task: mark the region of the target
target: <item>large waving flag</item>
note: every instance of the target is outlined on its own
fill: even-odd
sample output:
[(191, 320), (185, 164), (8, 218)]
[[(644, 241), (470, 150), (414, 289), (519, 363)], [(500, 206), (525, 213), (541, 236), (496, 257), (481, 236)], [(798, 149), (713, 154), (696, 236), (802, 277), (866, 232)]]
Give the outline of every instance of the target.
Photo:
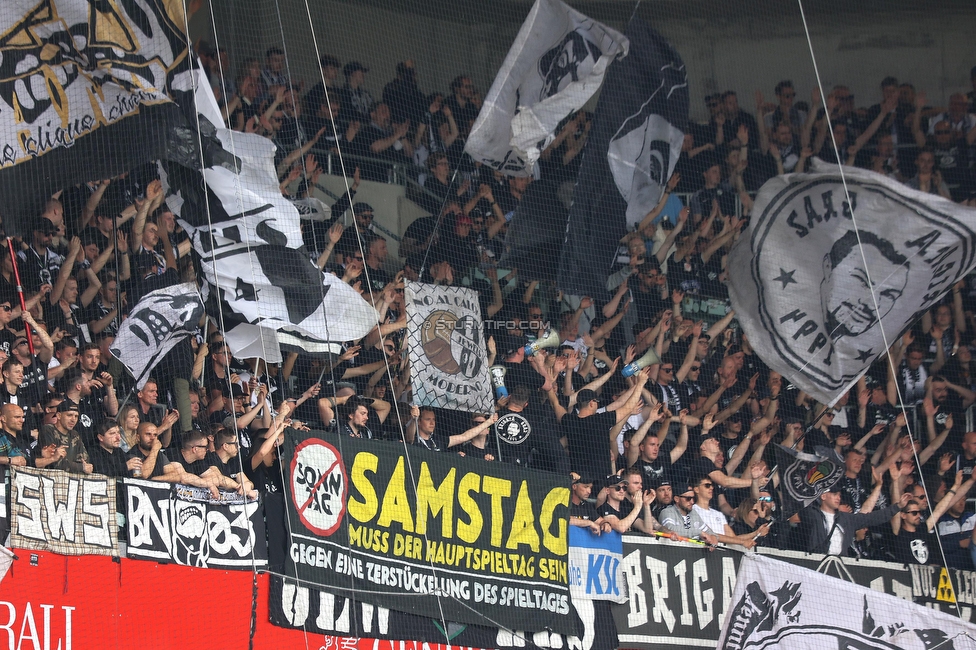
[(852, 385), (885, 350), (882, 328), (890, 345), (957, 282), (973, 269), (976, 238), (976, 210), (918, 191), (876, 173), (860, 169), (844, 167), (849, 204), (839, 167), (815, 161), (814, 173), (779, 176), (765, 183), (757, 197), (750, 225), (732, 249), (728, 264), (732, 304), (751, 345), (768, 365), (823, 403), (832, 403)]
[(4, 0), (0, 5), (0, 209), (8, 232), (22, 228), (22, 219), (38, 214), (45, 201), (55, 192), (85, 181), (112, 177), (164, 155), (170, 148), (174, 128), (182, 122), (179, 108), (173, 103), (172, 83), (189, 68), (182, 3), (163, 0), (128, 0), (124, 2), (92, 2), (81, 0)]
[(585, 148), (571, 208), (559, 270), (558, 286), (570, 293), (596, 296), (605, 293), (606, 279), (621, 237), (656, 206), (679, 157), (688, 117), (689, 99), (685, 66), (676, 50), (659, 34), (636, 17), (627, 28), (631, 54), (610, 66), (605, 87), (598, 102), (593, 126)]
[(618, 32), (587, 17), (559, 0), (536, 0), (489, 91), (466, 144), (465, 151), (477, 161), (510, 175), (521, 176), (529, 175), (542, 150), (554, 137), (559, 122), (573, 111), (580, 109), (600, 87), (610, 61), (628, 52), (628, 40)]

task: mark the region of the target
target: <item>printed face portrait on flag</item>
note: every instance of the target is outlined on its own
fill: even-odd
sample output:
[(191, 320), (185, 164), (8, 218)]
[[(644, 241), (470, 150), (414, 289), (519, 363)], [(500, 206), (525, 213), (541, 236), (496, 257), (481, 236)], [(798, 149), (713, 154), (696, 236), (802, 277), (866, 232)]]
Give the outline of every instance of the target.
[[(836, 340), (843, 336), (852, 337), (861, 335), (868, 331), (890, 312), (902, 294), (907, 283), (910, 265), (904, 255), (896, 251), (892, 243), (870, 232), (861, 232), (862, 249), (858, 249), (858, 233), (851, 229), (836, 241), (824, 257), (823, 268), (823, 278), (820, 292), (825, 324), (830, 338)], [(872, 299), (869, 275), (871, 268), (886, 280), (886, 287), (877, 294), (877, 307)], [(855, 291), (846, 291), (841, 285), (853, 280)]]
[(768, 365), (821, 402), (830, 404), (858, 379), (891, 342), (973, 268), (976, 239), (976, 216), (972, 209), (912, 189), (876, 173), (847, 167), (843, 180), (837, 168), (815, 161), (814, 173), (779, 176), (767, 182), (757, 196), (751, 223), (729, 255), (729, 291), (735, 313), (752, 346)]

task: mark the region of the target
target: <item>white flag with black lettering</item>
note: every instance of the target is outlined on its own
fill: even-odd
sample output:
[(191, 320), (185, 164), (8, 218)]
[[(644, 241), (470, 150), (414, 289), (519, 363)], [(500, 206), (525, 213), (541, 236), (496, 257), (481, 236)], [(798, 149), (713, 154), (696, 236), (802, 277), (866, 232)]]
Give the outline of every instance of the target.
[(731, 601), (717, 650), (806, 650), (816, 648), (853, 648), (878, 650), (914, 648), (925, 649), (976, 648), (976, 627), (960, 618), (915, 604), (910, 601), (788, 563), (754, 554), (745, 554), (741, 561)]
[(765, 183), (757, 196), (750, 225), (732, 249), (728, 262), (730, 295), (736, 315), (753, 348), (766, 363), (822, 403), (832, 403), (851, 386), (886, 349), (884, 341), (893, 342), (976, 265), (976, 210), (912, 189), (887, 177), (862, 169), (844, 168), (850, 205), (838, 167), (815, 161), (814, 173), (778, 176)]
[(476, 413), (491, 413), (494, 409), (478, 293), (471, 289), (412, 282), (406, 282), (405, 294), (408, 326), (407, 330), (414, 404), (421, 406), (425, 405)]
[(110, 349), (111, 353), (128, 369), (135, 379), (138, 388), (142, 389), (151, 372), (175, 345), (194, 333), (205, 312), (196, 284), (184, 283), (152, 291), (144, 295), (122, 323)]
[(510, 175), (525, 176), (531, 173), (533, 165), (546, 145), (553, 139), (559, 122), (573, 111), (580, 109), (601, 86), (608, 64), (620, 55), (627, 56), (629, 40), (619, 32), (589, 18), (559, 0), (536, 0), (517, 36), (489, 91), (466, 144), (465, 151), (476, 160)]

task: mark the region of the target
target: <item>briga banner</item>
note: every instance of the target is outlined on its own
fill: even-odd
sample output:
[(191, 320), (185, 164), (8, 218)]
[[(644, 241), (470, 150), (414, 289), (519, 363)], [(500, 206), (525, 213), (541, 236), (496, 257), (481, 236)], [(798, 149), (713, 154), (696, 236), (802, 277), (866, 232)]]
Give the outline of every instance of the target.
[(282, 447), (291, 535), (286, 562), (286, 576), (335, 592), (359, 592), (359, 598), (370, 604), (438, 619), (534, 631), (546, 629), (561, 634), (576, 634), (576, 617), (571, 615), (568, 581), (568, 537), (569, 489), (563, 477), (378, 441), (366, 441), (317, 432), (291, 431)]
[(221, 499), (212, 499), (208, 490), (181, 485), (125, 478), (128, 536), (127, 556), (131, 558), (175, 563), (188, 566), (248, 570), (265, 567), (268, 561), (263, 509), (259, 501), (251, 501), (235, 493), (221, 492)]
[[(716, 647), (725, 615), (732, 606), (742, 554), (722, 548), (709, 552), (699, 546), (693, 546), (626, 534), (623, 538), (623, 558), (622, 567), (628, 598), (624, 604), (611, 606), (621, 647), (643, 650), (655, 650), (662, 647), (679, 648)], [(963, 621), (971, 622), (976, 615), (976, 573), (933, 566), (906, 566), (894, 563), (761, 548), (759, 554), (779, 559), (799, 570), (809, 569), (832, 578), (840, 590), (853, 583), (949, 614), (960, 615)]]
[(48, 470), (25, 467), (11, 467), (11, 546), (24, 549), (53, 551), (63, 555), (119, 555), (116, 516), (116, 488), (115, 479), (100, 475), (74, 474), (56, 470)]
[(412, 382), (415, 404), (432, 406), (469, 412), (490, 413), (494, 408), (478, 294), (471, 289), (407, 282), (405, 295), (408, 321), (408, 336)]

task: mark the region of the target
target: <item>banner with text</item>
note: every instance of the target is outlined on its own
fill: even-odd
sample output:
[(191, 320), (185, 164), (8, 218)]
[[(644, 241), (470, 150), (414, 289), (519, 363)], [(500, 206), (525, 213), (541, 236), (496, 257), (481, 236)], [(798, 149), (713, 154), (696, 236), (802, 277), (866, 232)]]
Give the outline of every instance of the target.
[(450, 287), (407, 281), (405, 289), (411, 374), (415, 404), (476, 413), (491, 413), (494, 409), (493, 395), (489, 379), (487, 358), (478, 293), (473, 289)]
[(562, 477), (377, 441), (364, 441), (322, 433), (290, 431), (282, 448), (291, 532), (285, 574), (331, 590), (360, 591), (360, 597), (375, 605), (439, 619), (533, 631), (545, 629), (564, 634), (576, 634), (576, 619), (571, 614), (568, 581), (568, 541), (569, 489)]
[[(725, 614), (729, 609), (742, 554), (721, 548), (709, 552), (701, 548), (628, 534), (623, 539), (622, 571), (628, 598), (626, 603), (612, 606), (616, 629), (623, 647), (649, 650), (663, 646), (674, 648), (714, 647), (718, 640)], [(957, 603), (963, 621), (972, 622), (976, 619), (976, 573), (933, 566), (905, 565), (868, 560), (859, 560), (760, 548), (760, 554), (898, 597), (955, 616)]]
[(207, 489), (135, 479), (125, 479), (128, 537), (127, 556), (131, 558), (177, 563), (185, 566), (248, 570), (267, 566), (268, 558), (263, 509), (259, 501), (250, 501), (235, 493), (221, 491), (221, 499), (213, 499)]
[(732, 607), (728, 614), (717, 649), (734, 650), (771, 648), (804, 650), (817, 647), (892, 649), (917, 647), (932, 648), (971, 648), (976, 646), (976, 626), (960, 621), (958, 617), (930, 610), (919, 605), (909, 605), (896, 597), (850, 583), (843, 583), (816, 572), (766, 557), (747, 554), (742, 559)]
[(540, 650), (566, 648), (573, 650), (616, 650), (617, 645), (613, 619), (608, 601), (576, 601), (572, 604), (583, 628), (578, 636), (565, 636), (545, 630), (533, 632), (457, 622), (431, 618), (375, 606), (365, 602), (356, 594), (340, 595), (285, 578), (271, 576), (269, 599), (270, 620), (273, 625), (301, 631), (310, 635), (369, 637), (373, 639), (428, 644), (449, 642), (453, 647), (493, 648), (499, 650)]
[(627, 601), (626, 584), (622, 577), (623, 546), (621, 534), (614, 531), (597, 535), (588, 530), (575, 526), (569, 526), (569, 580), (571, 596), (574, 603), (580, 600), (607, 600), (621, 603)]
[(11, 467), (11, 546), (16, 548), (51, 551), (64, 555), (119, 555), (116, 516), (116, 488), (115, 479), (96, 474), (86, 475), (25, 467)]

